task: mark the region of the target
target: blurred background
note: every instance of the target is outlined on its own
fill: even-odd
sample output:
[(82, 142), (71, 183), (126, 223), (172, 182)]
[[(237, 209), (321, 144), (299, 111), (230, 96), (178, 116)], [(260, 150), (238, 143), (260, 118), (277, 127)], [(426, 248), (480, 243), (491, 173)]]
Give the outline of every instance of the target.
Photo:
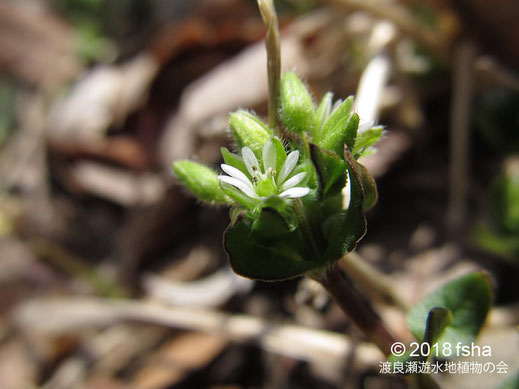
[[(378, 373), (383, 356), (365, 341), (318, 285), (299, 278), (281, 283), (261, 283), (240, 278), (231, 273), (220, 242), (228, 220), (228, 210), (200, 204), (175, 182), (171, 170), (172, 160), (189, 157), (216, 167), (221, 163), (220, 146), (231, 147), (227, 124), (229, 111), (247, 107), (265, 118), (267, 111), (267, 84), (263, 25), (254, 0), (1, 0), (0, 13), (0, 389), (226, 388), (406, 388), (403, 379)], [(376, 154), (362, 161), (378, 181), (379, 202), (368, 216), (368, 233), (358, 246), (358, 255), (387, 275), (387, 282), (407, 305), (444, 282), (475, 269), (486, 269), (495, 287), (494, 307), (479, 341), (492, 346), (494, 360), (508, 363), (509, 375), (452, 375), (441, 378), (446, 388), (497, 388), (518, 369), (519, 279), (519, 74), (519, 6), (516, 1), (454, 0), (276, 0), (280, 20), (283, 68), (296, 70), (307, 82), (317, 102), (330, 89), (338, 99), (360, 91), (370, 111), (387, 130)], [(410, 341), (402, 310), (373, 294), (373, 303), (398, 338)], [(359, 89), (361, 77), (370, 87)]]

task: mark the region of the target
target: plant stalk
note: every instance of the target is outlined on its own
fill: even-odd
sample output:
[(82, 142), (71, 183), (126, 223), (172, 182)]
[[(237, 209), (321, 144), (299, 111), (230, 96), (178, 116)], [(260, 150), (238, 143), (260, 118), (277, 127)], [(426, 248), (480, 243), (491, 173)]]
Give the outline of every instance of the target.
[(331, 295), (340, 307), (353, 322), (357, 328), (381, 350), (387, 358), (391, 353), (391, 347), (396, 341), (386, 328), (377, 314), (366, 304), (365, 300), (343, 275), (338, 266), (335, 264), (315, 280), (322, 284)]
[(267, 67), (269, 91), (269, 101), (268, 112), (269, 126), (273, 129), (279, 131), (278, 120), (278, 113), (280, 89), (281, 64), (280, 43), (278, 21), (274, 5), (272, 0), (258, 0), (258, 4), (263, 22), (266, 28), (266, 36), (265, 40), (267, 53)]

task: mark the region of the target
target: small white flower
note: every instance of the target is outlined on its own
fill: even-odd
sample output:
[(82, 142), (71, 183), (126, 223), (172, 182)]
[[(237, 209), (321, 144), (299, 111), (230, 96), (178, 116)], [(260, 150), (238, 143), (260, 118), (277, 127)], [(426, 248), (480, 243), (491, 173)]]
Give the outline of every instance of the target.
[(293, 151), (288, 154), (279, 172), (276, 171), (277, 159), (278, 158), (276, 148), (272, 141), (268, 140), (265, 144), (262, 151), (263, 169), (251, 149), (247, 147), (242, 148), (242, 156), (246, 169), (252, 178), (252, 182), (244, 172), (228, 164), (222, 164), (221, 168), (228, 175), (221, 175), (217, 177), (223, 185), (228, 185), (227, 188), (233, 190), (238, 190), (247, 196), (254, 199), (259, 200), (275, 195), (288, 198), (297, 198), (305, 196), (310, 192), (309, 188), (296, 186), (305, 178), (306, 174), (305, 172), (298, 173), (289, 178), (295, 167), (299, 158), (299, 151)]

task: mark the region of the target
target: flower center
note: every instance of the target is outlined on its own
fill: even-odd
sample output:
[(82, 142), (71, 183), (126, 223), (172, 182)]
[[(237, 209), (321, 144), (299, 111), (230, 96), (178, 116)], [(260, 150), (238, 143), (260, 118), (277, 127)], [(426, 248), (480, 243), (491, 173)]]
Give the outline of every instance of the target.
[(253, 164), (252, 169), (254, 172), (252, 179), (257, 194), (262, 197), (266, 197), (276, 195), (279, 193), (275, 180), (276, 170), (269, 167), (265, 173), (262, 173), (259, 167)]

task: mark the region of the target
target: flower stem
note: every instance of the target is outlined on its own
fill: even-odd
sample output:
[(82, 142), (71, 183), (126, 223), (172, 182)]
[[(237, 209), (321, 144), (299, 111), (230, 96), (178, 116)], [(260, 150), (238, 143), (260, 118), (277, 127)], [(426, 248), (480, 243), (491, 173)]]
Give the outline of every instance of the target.
[[(386, 357), (392, 356), (391, 346), (397, 341), (386, 328), (378, 315), (367, 305), (366, 300), (351, 284), (347, 278), (342, 274), (340, 269), (336, 263), (332, 267), (321, 273), (310, 273), (309, 276), (323, 285), (343, 311), (363, 334), (379, 348)], [(405, 377), (407, 382), (412, 389), (441, 389), (433, 378), (428, 374), (413, 374)]]
[(266, 33), (267, 65), (269, 92), (269, 101), (268, 114), (270, 127), (279, 131), (278, 122), (278, 114), (280, 87), (281, 64), (280, 43), (278, 23), (277, 17), (274, 5), (272, 0), (258, 0), (258, 4), (262, 19), (267, 31)]
[(326, 271), (320, 276), (315, 277), (316, 281), (322, 284), (341, 308), (357, 327), (369, 339), (387, 356), (391, 355), (391, 346), (396, 340), (385, 327), (379, 317), (366, 303), (364, 298), (360, 296), (358, 291), (354, 289), (350, 283), (344, 276), (337, 265), (334, 265)]

